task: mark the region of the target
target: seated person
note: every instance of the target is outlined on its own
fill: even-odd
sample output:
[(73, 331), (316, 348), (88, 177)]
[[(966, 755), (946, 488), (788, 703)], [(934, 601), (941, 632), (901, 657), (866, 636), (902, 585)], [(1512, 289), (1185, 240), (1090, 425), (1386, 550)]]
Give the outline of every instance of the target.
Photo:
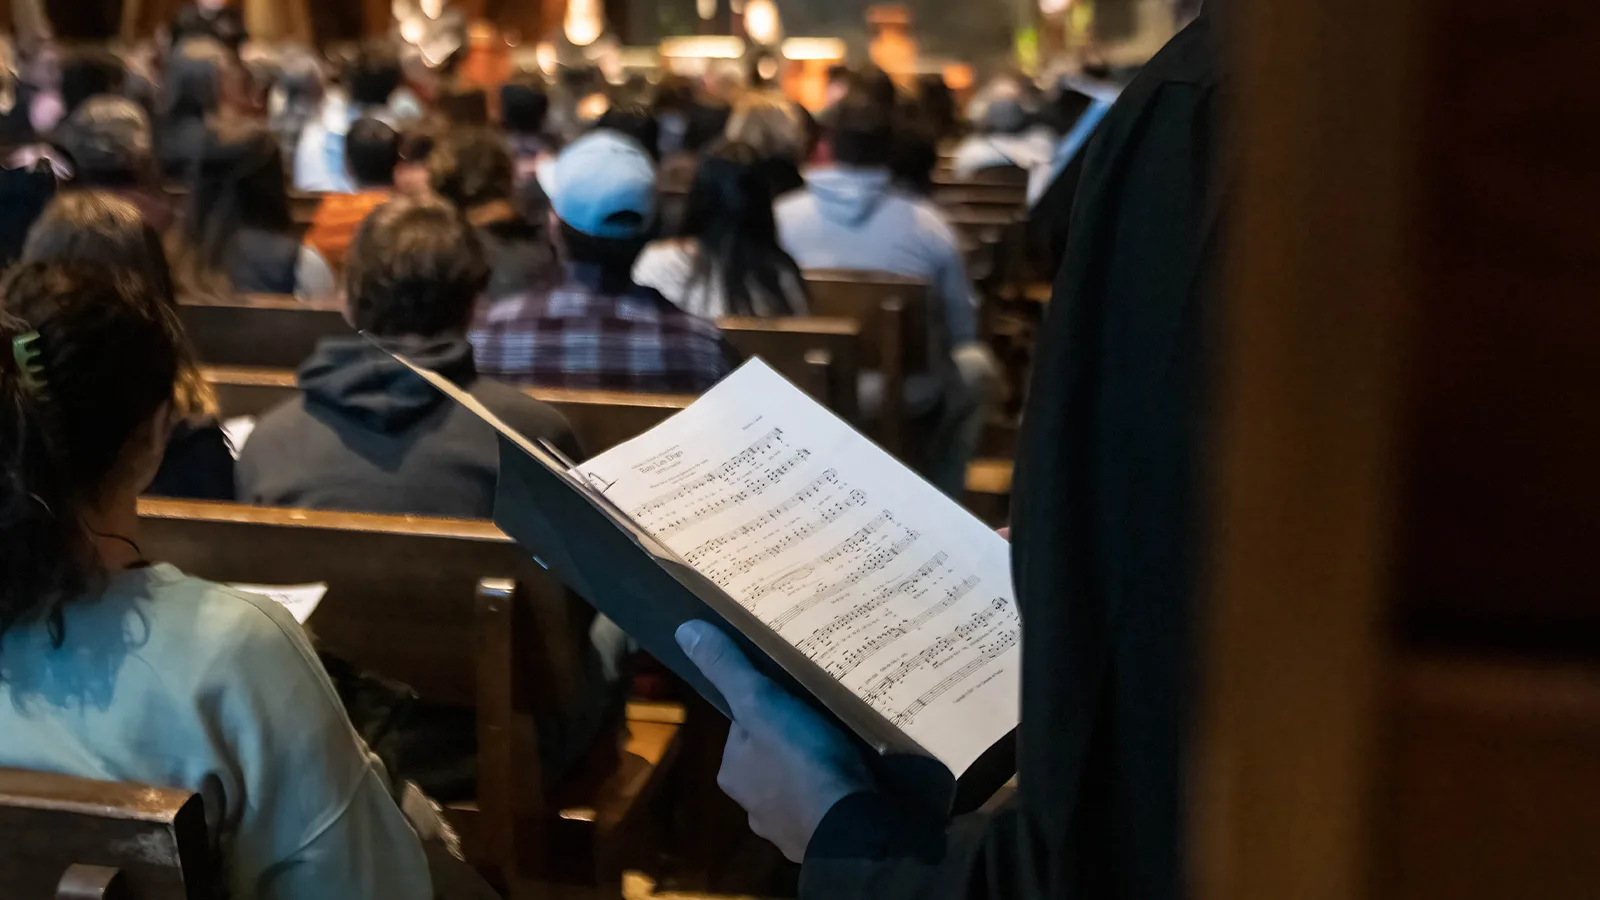
[(806, 140), (805, 125), (799, 107), (778, 92), (752, 91), (743, 96), (735, 106), (727, 125), (726, 140), (750, 145), (760, 157), (760, 167), (774, 198), (805, 187), (799, 166), (806, 156)]
[(665, 160), (685, 149), (690, 112), (696, 106), (697, 98), (693, 82), (684, 75), (668, 74), (662, 77), (655, 90), (650, 109), (658, 124), (659, 133), (658, 146), (658, 157)]
[[(318, 254), (333, 274), (342, 269), (345, 256), (357, 230), (370, 213), (394, 196), (394, 174), (400, 159), (400, 137), (388, 124), (366, 117), (351, 125), (345, 144), (347, 171), (358, 192), (350, 194), (330, 194), (322, 198), (305, 238), (306, 247)], [(309, 297), (331, 297), (337, 288), (331, 279), (326, 285), (301, 284), (302, 294)]]
[[(498, 437), (490, 427), (365, 338), (354, 334), (324, 338), (298, 373), (301, 395), (262, 416), (239, 454), (237, 483), (239, 500), (261, 505), (474, 519), (492, 518), (499, 466)], [(548, 440), (573, 460), (582, 455), (567, 423), (551, 408), (510, 387), (479, 375), (465, 333), (489, 275), (476, 235), (453, 208), (440, 201), (399, 199), (377, 209), (358, 232), (347, 261), (344, 280), (350, 322), (382, 345), (443, 376), (472, 395), (507, 424), (532, 440)], [(546, 775), (559, 779), (620, 716), (626, 683), (618, 674), (623, 649), (614, 625), (602, 621), (592, 632), (593, 643), (579, 649), (585, 670), (563, 715), (538, 723)], [(474, 734), (472, 722), (429, 706), (426, 720), (415, 715), (409, 726), (424, 733), (416, 742), (429, 748), (428, 776), (407, 771), (441, 793), (472, 792), (449, 772), (472, 771)]]
[(298, 191), (352, 193), (358, 189), (347, 172), (345, 144), (351, 126), (361, 118), (376, 118), (396, 128), (400, 123), (388, 104), (403, 80), (399, 58), (392, 48), (378, 40), (365, 45), (345, 69), (342, 90), (330, 90), (325, 94), (321, 115), (304, 125), (294, 154), (293, 185)]
[(626, 136), (599, 129), (570, 144), (553, 164), (541, 170), (540, 181), (551, 203), (551, 216), (565, 264), (566, 279), (552, 290), (509, 298), (491, 306), (473, 330), (472, 340), (484, 371), (507, 380), (556, 387), (647, 392), (700, 393), (729, 373), (734, 355), (714, 324), (677, 309), (656, 291), (636, 284), (631, 275), (634, 262), (650, 237), (656, 209), (655, 174), (646, 151)]
[(102, 95), (85, 100), (57, 132), (56, 141), (72, 158), (75, 174), (71, 184), (73, 188), (103, 190), (114, 194), (134, 204), (149, 225), (162, 234), (173, 224), (174, 212), (169, 196), (160, 186), (152, 151), (152, 131), (146, 112), (134, 101), (121, 97)]
[(164, 97), (157, 138), (157, 152), (162, 177), (175, 180), (187, 179), (209, 143), (211, 121), (219, 117), (226, 118), (247, 106), (246, 74), (233, 52), (216, 40), (206, 37), (191, 37), (176, 45), (167, 63), (163, 85)]
[[(955, 234), (935, 205), (906, 196), (891, 187), (892, 113), (871, 97), (853, 91), (834, 110), (830, 135), (832, 165), (807, 172), (807, 189), (781, 198), (775, 206), (780, 242), (803, 269), (837, 269), (887, 272), (926, 280), (930, 284), (928, 361), (924, 372), (908, 378), (906, 402), (910, 416), (922, 422), (931, 456), (915, 462), (918, 469), (946, 492), (959, 493), (964, 483), (964, 468), (975, 450), (997, 380), (996, 363), (978, 338), (977, 305)], [(881, 407), (881, 382), (871, 378), (863, 383), (862, 402), (866, 413)]]
[(449, 132), (437, 142), (428, 158), (430, 184), (435, 194), (453, 203), (477, 230), (492, 271), (488, 294), (490, 301), (547, 288), (559, 279), (559, 267), (549, 234), (548, 217), (544, 209), (534, 210), (540, 217), (531, 219), (516, 207), (514, 166), (503, 137), (484, 127)]
[(640, 103), (614, 103), (607, 108), (594, 124), (594, 129), (604, 129), (620, 133), (632, 139), (648, 153), (653, 163), (659, 162), (660, 127), (659, 123), (649, 108)]
[(400, 160), (395, 171), (395, 189), (398, 194), (416, 199), (433, 196), (429, 180), (428, 161), (440, 139), (449, 129), (445, 123), (436, 117), (426, 117), (409, 123), (400, 133)]
[(30, 37), (18, 34), (13, 48), (15, 72), (12, 57), (7, 56), (0, 67), (0, 96), (7, 100), (0, 112), (0, 147), (14, 148), (35, 142), (50, 134), (65, 115), (61, 93), (63, 70), (62, 50), (53, 37), (43, 32)]
[(357, 737), (304, 631), (283, 607), (269, 599), (212, 584), (142, 557), (137, 502), (161, 463), (179, 379), (179, 352), (144, 282), (81, 263), (23, 264), (5, 280), (0, 377), (4, 477), (0, 486), (0, 654), (6, 672), (0, 687), (0, 766), (184, 788), (202, 794), (217, 837), (228, 894), (237, 897), (331, 900), (356, 897), (431, 898), (430, 869), (420, 840), (391, 795), (386, 772)]
[(1037, 122), (1024, 88), (1013, 78), (1003, 77), (988, 86), (973, 103), (975, 131), (959, 142), (955, 150), (952, 171), (957, 178), (967, 179), (984, 170), (1014, 168), (1027, 173), (1031, 196), (1037, 196), (1048, 182), (1058, 137), (1054, 130)]
[(243, 121), (220, 123), (211, 135), (201, 159), (196, 166), (187, 202), (176, 237), (174, 258), (181, 292), (189, 296), (225, 297), (235, 293), (296, 294), (303, 280), (309, 285), (326, 284), (326, 275), (317, 271), (321, 261), (314, 253), (304, 252), (292, 215), (283, 177), (282, 155), (275, 139), (264, 127)]
[(201, 373), (198, 362), (179, 321), (170, 271), (160, 238), (132, 204), (106, 192), (70, 191), (55, 198), (30, 232), (23, 254), (23, 261), (102, 265), (145, 281), (147, 295), (160, 304), (173, 331), (172, 339), (180, 368), (173, 403), (176, 419), (161, 466), (147, 491), (150, 495), (189, 499), (232, 500), (234, 495), (234, 458), (218, 420), (216, 396)]
[(551, 154), (553, 142), (545, 132), (545, 126), (550, 106), (550, 100), (543, 79), (535, 73), (522, 73), (500, 88), (501, 121), (513, 160), (518, 185), (533, 177), (536, 165)]
[(708, 101), (692, 105), (685, 114), (682, 141), (676, 152), (663, 156), (658, 168), (657, 181), (660, 195), (657, 233), (665, 237), (681, 235), (685, 209), (685, 199), (702, 154), (724, 139), (731, 113), (730, 107)]
[(762, 155), (745, 143), (725, 143), (703, 157), (688, 196), (682, 238), (650, 243), (636, 261), (633, 273), (636, 284), (655, 289), (676, 306), (699, 317), (713, 320), (725, 316), (798, 316), (806, 314), (807, 298), (801, 270), (778, 242), (772, 207), (772, 195)]
[(320, 59), (306, 48), (286, 50), (276, 61), (266, 100), (268, 126), (287, 158), (297, 149), (304, 127), (320, 113), (326, 88)]
[(170, 27), (171, 40), (176, 43), (187, 38), (199, 36), (216, 39), (236, 54), (248, 38), (243, 18), (239, 10), (231, 6), (227, 0), (195, 0), (180, 7), (174, 17)]
[[(237, 491), (241, 501), (265, 505), (470, 518), (491, 518), (498, 467), (497, 443), (492, 430), (361, 336), (324, 337), (298, 374), (301, 396), (263, 416), (240, 454)], [(548, 438), (575, 459), (580, 454), (568, 425), (555, 411), (509, 387), (479, 375), (466, 333), (489, 276), (480, 241), (458, 213), (440, 200), (401, 200), (379, 207), (359, 230), (346, 262), (344, 280), (348, 316), (354, 326), (470, 391), (504, 420), (532, 439)]]
[(107, 49), (91, 46), (73, 48), (63, 56), (61, 70), (61, 97), (64, 116), (70, 118), (89, 97), (100, 95), (118, 95), (123, 93), (128, 71), (121, 58)]

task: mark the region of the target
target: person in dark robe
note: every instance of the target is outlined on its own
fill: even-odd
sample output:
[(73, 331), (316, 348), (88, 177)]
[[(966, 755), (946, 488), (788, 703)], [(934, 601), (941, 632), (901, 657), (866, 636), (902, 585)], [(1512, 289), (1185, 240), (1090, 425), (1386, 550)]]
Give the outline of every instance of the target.
[(1018, 456), (1013, 575), (1025, 624), (1017, 792), (997, 808), (948, 821), (913, 812), (880, 790), (850, 744), (817, 715), (754, 672), (725, 635), (705, 623), (687, 623), (678, 633), (685, 650), (732, 703), (736, 725), (718, 782), (749, 811), (752, 827), (802, 865), (799, 897), (832, 900), (922, 898), (1169, 900), (1185, 895), (1183, 745), (1190, 684), (1189, 650), (1199, 539), (1196, 511), (1206, 338), (1223, 182), (1215, 175), (1221, 91), (1210, 11), (1169, 43), (1121, 98), (1087, 153), (1067, 256), (1040, 339), (1040, 352)]

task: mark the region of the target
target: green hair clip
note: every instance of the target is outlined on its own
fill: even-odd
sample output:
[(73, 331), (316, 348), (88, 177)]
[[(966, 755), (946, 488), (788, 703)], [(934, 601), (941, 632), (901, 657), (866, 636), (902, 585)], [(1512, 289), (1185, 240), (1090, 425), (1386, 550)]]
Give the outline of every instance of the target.
[(42, 352), (39, 345), (41, 337), (38, 331), (34, 330), (16, 336), (11, 340), (13, 357), (17, 365), (19, 379), (25, 390), (37, 397), (48, 385), (44, 375), (44, 367), (41, 361)]

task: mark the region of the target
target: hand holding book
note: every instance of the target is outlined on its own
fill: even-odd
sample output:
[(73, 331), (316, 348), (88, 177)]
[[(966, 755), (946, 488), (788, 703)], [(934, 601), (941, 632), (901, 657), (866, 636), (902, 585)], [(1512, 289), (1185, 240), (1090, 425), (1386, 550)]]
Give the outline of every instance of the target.
[[(941, 815), (955, 802), (981, 801), (1015, 772), (1010, 740), (1018, 720), (1021, 620), (1010, 581), (1009, 546), (995, 533), (756, 359), (660, 426), (579, 466), (525, 439), (437, 373), (412, 369), (496, 428), (503, 437), (495, 522), (557, 576), (728, 716), (739, 719), (733, 703), (674, 638), (684, 623), (705, 619), (732, 640), (749, 665), (861, 752), (883, 790)], [(796, 757), (802, 769), (816, 760)]]
[(791, 862), (802, 862), (811, 837), (834, 804), (852, 794), (877, 788), (854, 746), (833, 725), (755, 670), (730, 638), (708, 623), (694, 620), (679, 628), (676, 638), (689, 658), (723, 694), (732, 709), (732, 723), (718, 780), (719, 786), (748, 812), (751, 831), (775, 844)]

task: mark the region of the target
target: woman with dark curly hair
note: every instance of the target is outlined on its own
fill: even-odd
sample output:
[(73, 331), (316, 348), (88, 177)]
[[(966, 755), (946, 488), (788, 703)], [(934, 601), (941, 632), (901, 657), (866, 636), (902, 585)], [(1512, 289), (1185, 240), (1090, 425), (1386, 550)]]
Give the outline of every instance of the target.
[(518, 198), (515, 191), (515, 167), (505, 138), (492, 130), (477, 128), (445, 134), (427, 159), (431, 186), (436, 194), (454, 205), (477, 230), (492, 270), (487, 296), (492, 300), (549, 286), (561, 274), (546, 223), (548, 208), (542, 192), (531, 191)]
[(176, 787), (202, 793), (217, 835), (230, 896), (314, 900), (354, 897), (425, 898), (434, 895), (423, 846), (390, 794), (385, 772), (359, 741), (304, 631), (276, 601), (199, 580), (145, 556), (136, 502), (159, 468), (178, 412), (174, 400), (182, 366), (170, 312), (143, 280), (85, 263), (29, 263), (14, 270), (0, 287), (0, 470), (0, 752), (2, 766)]

